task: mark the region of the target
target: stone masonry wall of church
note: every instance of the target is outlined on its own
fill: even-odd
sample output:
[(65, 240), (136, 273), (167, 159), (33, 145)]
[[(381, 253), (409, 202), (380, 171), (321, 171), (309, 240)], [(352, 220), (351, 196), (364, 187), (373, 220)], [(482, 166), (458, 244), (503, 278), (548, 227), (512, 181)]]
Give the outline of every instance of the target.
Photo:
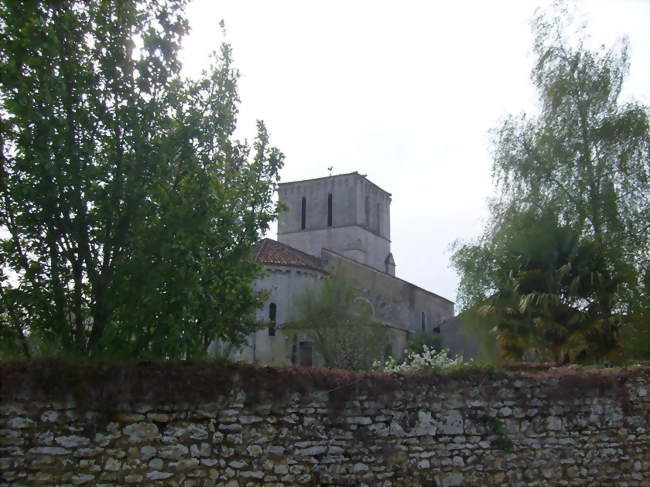
[(408, 329), (415, 335), (422, 331), (422, 312), (425, 316), (425, 332), (434, 333), (434, 327), (443, 320), (452, 318), (454, 313), (454, 303), (405, 281), (394, 277), (366, 266), (360, 265), (333, 252), (323, 249), (322, 254), (323, 265), (331, 272), (349, 282), (353, 283), (360, 293), (373, 306), (374, 316), (383, 321)]
[[(278, 241), (320, 258), (321, 249), (325, 248), (339, 252), (381, 271), (386, 271), (385, 261), (390, 251), (390, 195), (357, 173), (280, 184), (278, 193), (279, 199), (286, 206), (288, 211), (281, 213), (278, 220)], [(302, 202), (304, 198), (305, 208), (305, 228), (302, 228)], [(331, 197), (332, 220), (328, 223), (328, 202)]]
[(0, 485), (114, 485), (255, 486), (260, 485), (485, 486), (650, 486), (650, 368), (590, 373), (567, 369), (533, 373), (466, 370), (447, 375), (392, 376), (374, 373), (357, 374), (315, 369), (235, 367), (161, 366), (146, 364), (124, 369), (101, 365), (89, 370), (71, 369), (64, 380), (61, 369), (35, 370), (30, 364), (3, 365), (0, 410)]

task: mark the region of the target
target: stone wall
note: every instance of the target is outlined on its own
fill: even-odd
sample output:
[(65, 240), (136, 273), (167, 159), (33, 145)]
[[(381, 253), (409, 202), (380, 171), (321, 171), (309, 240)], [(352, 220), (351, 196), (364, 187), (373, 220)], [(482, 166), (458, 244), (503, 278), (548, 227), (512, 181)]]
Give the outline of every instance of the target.
[[(386, 271), (385, 261), (390, 253), (390, 194), (380, 188), (360, 174), (356, 172), (309, 180), (281, 183), (278, 190), (279, 199), (286, 207), (288, 211), (280, 213), (278, 220), (278, 241), (303, 251), (319, 258), (322, 247), (330, 249), (374, 268), (382, 272)], [(328, 206), (329, 194), (332, 198), (332, 224), (328, 226)], [(302, 229), (302, 198), (306, 203), (305, 228)]]
[(291, 266), (271, 265), (265, 265), (266, 275), (254, 281), (254, 289), (258, 292), (263, 292), (267, 294), (263, 308), (257, 311), (255, 317), (258, 322), (268, 322), (270, 302), (276, 304), (276, 333), (273, 337), (269, 335), (268, 327), (262, 328), (248, 336), (245, 345), (233, 351), (230, 357), (234, 360), (274, 366), (291, 365), (293, 338), (290, 334), (284, 335), (282, 328), (291, 318), (292, 306), (297, 302), (298, 296), (306, 290), (318, 290), (323, 279), (328, 275), (324, 272)]
[(320, 369), (218, 368), (187, 367), (184, 371), (148, 364), (124, 370), (96, 367), (84, 374), (71, 367), (67, 373), (59, 366), (33, 372), (29, 364), (3, 366), (0, 415), (0, 485), (216, 485), (239, 486), (251, 485), (508, 486), (650, 486), (650, 369), (589, 373), (565, 370), (498, 373), (479, 370), (460, 371), (450, 375), (396, 376), (331, 372)]
[(425, 318), (425, 332), (431, 334), (435, 333), (435, 329), (443, 320), (452, 318), (454, 314), (454, 303), (444, 298), (401, 279), (356, 262), (329, 250), (322, 249), (322, 262), (326, 269), (346, 281), (352, 283), (359, 292), (373, 307), (375, 317), (383, 322), (392, 324), (407, 329), (415, 336), (422, 332), (422, 312)]

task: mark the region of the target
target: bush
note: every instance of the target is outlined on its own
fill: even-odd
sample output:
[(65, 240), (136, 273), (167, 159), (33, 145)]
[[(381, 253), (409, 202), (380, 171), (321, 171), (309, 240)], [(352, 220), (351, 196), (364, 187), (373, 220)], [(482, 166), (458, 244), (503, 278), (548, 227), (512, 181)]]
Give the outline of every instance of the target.
[(449, 369), (471, 362), (464, 362), (462, 355), (451, 357), (448, 349), (436, 350), (423, 344), (421, 353), (408, 351), (402, 361), (390, 357), (383, 362), (376, 361), (373, 365), (374, 368), (385, 372), (399, 372), (415, 370)]

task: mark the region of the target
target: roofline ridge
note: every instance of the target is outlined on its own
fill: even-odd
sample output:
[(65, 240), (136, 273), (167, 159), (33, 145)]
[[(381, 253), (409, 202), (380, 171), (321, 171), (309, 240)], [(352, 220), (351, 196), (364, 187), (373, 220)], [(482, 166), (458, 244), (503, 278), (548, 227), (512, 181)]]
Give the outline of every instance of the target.
[(278, 240), (268, 239), (269, 240), (280, 245), (289, 249), (294, 252), (307, 257), (310, 259), (319, 261), (321, 260), (317, 257), (303, 251), (287, 244), (279, 241)]
[(269, 238), (265, 238), (256, 257), (256, 261), (259, 259), (263, 249), (267, 244), (271, 245), (275, 244), (282, 249), (290, 253), (294, 254), (295, 258), (301, 259), (305, 263), (297, 264), (282, 264), (271, 262), (266, 262), (267, 265), (289, 265), (297, 267), (304, 267), (327, 273), (326, 269), (323, 266), (320, 258), (307, 253), (300, 250), (285, 243)]
[(368, 180), (367, 174), (362, 174), (357, 171), (352, 172), (332, 175), (314, 178), (283, 182), (278, 183), (279, 186), (281, 186), (293, 184), (310, 182), (348, 176), (357, 176), (364, 180), (371, 185), (388, 196), (390, 198), (392, 198), (392, 194), (385, 190), (369, 179)]
[(266, 241), (269, 240), (267, 237), (265, 237), (260, 240), (260, 244), (255, 255), (254, 260), (257, 261), (262, 251), (262, 250), (266, 244)]

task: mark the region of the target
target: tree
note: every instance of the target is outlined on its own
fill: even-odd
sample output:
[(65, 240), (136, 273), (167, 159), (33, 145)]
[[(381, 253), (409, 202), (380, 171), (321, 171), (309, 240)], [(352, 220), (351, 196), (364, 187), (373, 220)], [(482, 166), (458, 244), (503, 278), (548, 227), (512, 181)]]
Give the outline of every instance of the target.
[(616, 337), (623, 318), (616, 310), (621, 299), (618, 291), (632, 277), (612, 273), (607, 265), (606, 250), (592, 239), (582, 238), (579, 229), (559, 223), (556, 215), (547, 212), (540, 216), (534, 211), (528, 214), (512, 214), (505, 218), (481, 248), (467, 246), (457, 252), (455, 259), (458, 264), (465, 266), (467, 278), (475, 271), (467, 265), (483, 252), (485, 286), (495, 287), (488, 296), (482, 296), (472, 317), (476, 320), (476, 315), (492, 327), (505, 357), (520, 360), (526, 356), (557, 362), (576, 361), (596, 361), (615, 356), (621, 350)]
[(335, 276), (324, 280), (320, 291), (304, 290), (297, 300), (295, 315), (287, 329), (291, 332), (305, 337), (313, 342), (315, 350), (320, 354), (326, 367), (356, 370), (365, 370), (370, 369), (374, 361), (381, 358), (389, 341), (388, 330), (384, 325), (373, 321), (373, 312), (369, 303), (359, 298), (355, 288)]
[(425, 333), (421, 333), (414, 338), (408, 341), (405, 348), (404, 353), (417, 355), (426, 351), (439, 352), (444, 349), (443, 344), (442, 335), (439, 334), (433, 335)]
[(0, 331), (20, 344), (26, 356), (39, 351), (84, 357), (110, 356), (179, 358), (202, 355), (213, 338), (240, 341), (255, 325), (250, 313), (260, 304), (250, 285), (261, 269), (249, 258), (250, 248), (277, 213), (272, 198), (283, 156), (269, 145), (267, 133), (261, 121), (253, 147), (233, 139), (237, 114), (237, 72), (232, 65), (230, 46), (224, 44), (200, 80), (183, 80), (177, 55), (188, 24), (182, 13), (185, 2), (60, 0), (56, 2), (3, 0), (0, 5), (0, 243)]
[(626, 361), (638, 362), (641, 360), (647, 363), (650, 361), (650, 269), (649, 267), (641, 277), (641, 285), (643, 290), (640, 293), (640, 301), (637, 306), (638, 312), (630, 316), (630, 321), (623, 327), (621, 335), (621, 343), (623, 348), (622, 359)]
[(640, 284), (650, 261), (650, 135), (648, 109), (633, 102), (622, 104), (617, 102), (628, 66), (626, 41), (613, 49), (593, 51), (586, 49), (581, 31), (576, 45), (569, 42), (568, 12), (561, 8), (552, 16), (539, 14), (533, 21), (537, 61), (531, 75), (540, 97), (540, 116), (510, 116), (493, 133), (493, 174), (501, 194), (491, 207), (492, 217), (478, 243), (459, 245), (452, 259), (461, 276), (459, 298), (464, 308), (479, 310), (497, 317), (495, 331), (504, 352), (516, 357), (528, 349), (563, 360), (579, 357), (592, 362), (610, 356), (619, 345), (617, 337), (622, 324), (642, 315), (647, 289)]

